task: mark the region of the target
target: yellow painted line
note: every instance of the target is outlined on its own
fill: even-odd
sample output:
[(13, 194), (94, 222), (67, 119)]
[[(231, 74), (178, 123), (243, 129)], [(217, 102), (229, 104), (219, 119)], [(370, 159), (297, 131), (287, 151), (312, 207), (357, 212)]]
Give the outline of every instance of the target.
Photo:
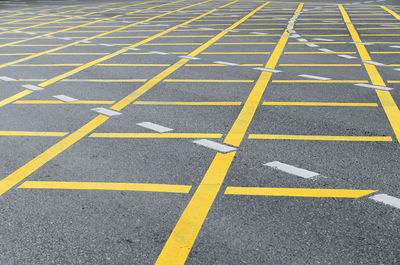
[[(217, 153), (205, 175), (195, 192), (192, 198), (182, 214), (166, 243), (155, 264), (158, 265), (170, 265), (172, 260), (175, 265), (182, 265), (184, 264), (197, 236), (220, 189), (229, 168), (235, 156), (236, 152), (232, 152), (225, 154)], [(256, 84), (252, 90), (232, 128), (225, 139), (224, 143), (238, 146), (241, 142), (240, 135), (243, 137), (264, 92), (271, 75), (269, 72), (262, 72)], [(265, 67), (271, 68), (275, 67), (286, 43), (288, 35), (286, 31), (280, 39)], [(249, 18), (260, 9), (270, 2), (266, 2), (243, 18)], [(296, 15), (302, 9), (303, 4), (300, 4), (296, 11)], [(239, 134), (234, 136), (231, 134)]]
[[(67, 72), (61, 75), (57, 76), (39, 84), (41, 87), (49, 85), (59, 81), (67, 77), (77, 73), (83, 70), (114, 57), (127, 51), (127, 49), (121, 49), (117, 51), (105, 56), (85, 64)], [(172, 31), (182, 25), (190, 23), (205, 16), (210, 13), (214, 12), (214, 10), (208, 12), (197, 17), (187, 21), (179, 25), (170, 28), (160, 33), (156, 34), (151, 37), (131, 45), (128, 47), (136, 47), (141, 45), (145, 45), (146, 43), (151, 41), (159, 37)], [(202, 2), (201, 2), (184, 7), (159, 15), (150, 18), (143, 21), (136, 22), (121, 28), (124, 28), (139, 24), (139, 23), (144, 22), (150, 21), (169, 14), (185, 9), (206, 3), (212, 0), (207, 0)], [(181, 1), (186, 1), (184, 0), (178, 0)], [(171, 4), (176, 2), (171, 2)]]
[(269, 106), (335, 106), (339, 107), (343, 106), (356, 107), (378, 107), (378, 103), (351, 103), (331, 102), (263, 102), (262, 105)]
[(251, 83), (255, 81), (253, 80), (219, 80), (201, 79), (166, 79), (162, 81), (165, 82), (187, 82), (191, 83), (198, 82), (213, 82), (220, 83), (218, 82), (227, 83)]
[(2, 107), (15, 101), (23, 97), (32, 93), (34, 92), (32, 91), (27, 89), (12, 96), (7, 98), (0, 101), (0, 107)]
[[(400, 141), (400, 111), (390, 92), (381, 90), (375, 90), (378, 97), (385, 112), (395, 134), (399, 143)], [(386, 86), (386, 85), (375, 65), (364, 63), (365, 68), (373, 85)], [(349, 31), (354, 42), (362, 42), (356, 30), (343, 6), (339, 4), (338, 6)], [(367, 61), (372, 60), (368, 52), (366, 47), (364, 45), (356, 44), (356, 47), (358, 51), (362, 61)]]
[(21, 185), (17, 188), (30, 189), (58, 189), (81, 190), (106, 190), (129, 191), (136, 191), (155, 192), (178, 193), (189, 193), (191, 186), (183, 185), (158, 184), (144, 183), (117, 183), (87, 182), (71, 182), (49, 181), (26, 181)]
[(297, 45), (301, 44), (299, 45), (304, 44), (302, 45), (309, 44), (347, 44), (347, 42), (292, 42), (287, 44), (292, 45)]
[(372, 54), (399, 54), (400, 52), (399, 51), (395, 52), (397, 51), (383, 51), (379, 52), (369, 52)]
[(270, 140), (301, 140), (324, 141), (365, 141), (369, 142), (384, 141), (392, 141), (392, 138), (389, 136), (337, 136), (315, 135), (287, 135), (267, 134), (250, 134), (247, 139)]
[(394, 36), (398, 37), (400, 35), (398, 34), (359, 34), (362, 36)]
[(190, 102), (185, 102), (167, 101), (136, 101), (132, 103), (135, 105), (173, 105), (192, 106), (239, 106), (243, 103), (241, 102), (194, 102), (196, 101)]
[(270, 52), (203, 52), (202, 54), (206, 55), (217, 54), (230, 54), (241, 55), (258, 54), (267, 55), (265, 54), (270, 54)]
[(277, 43), (274, 42), (252, 42), (248, 43), (216, 43), (213, 45), (273, 45)]
[(400, 80), (387, 80), (387, 83), (400, 83)]
[(15, 65), (11, 65), (14, 67), (46, 67), (63, 66), (78, 66), (83, 64), (17, 64)]
[(214, 138), (218, 139), (222, 137), (223, 136), (222, 134), (208, 133), (161, 133), (163, 134), (157, 133), (93, 133), (88, 137), (95, 138), (161, 138), (165, 139), (180, 138)]
[(380, 7), (389, 13), (398, 20), (400, 20), (400, 15), (399, 15), (395, 12), (384, 6), (382, 6)]
[(329, 80), (325, 81), (321, 80), (272, 80), (272, 83), (368, 83), (368, 81), (366, 80)]
[(24, 131), (0, 131), (0, 136), (49, 136), (60, 137), (64, 136), (68, 134), (67, 132), (42, 132)]
[(362, 65), (360, 64), (279, 64), (279, 66), (288, 66), (293, 67), (291, 66), (300, 67), (359, 67)]
[(65, 102), (57, 100), (19, 100), (12, 103), (15, 104), (46, 104), (44, 105), (51, 104), (65, 104), (69, 105), (90, 104), (101, 104), (110, 105), (116, 102), (115, 101), (111, 101), (91, 100), (81, 100), (70, 102)]
[[(148, 80), (146, 79), (65, 79), (63, 80), (59, 79), (63, 82), (99, 82), (103, 83), (110, 82), (145, 82)], [(47, 84), (46, 81), (41, 84)]]
[(284, 54), (356, 54), (356, 52), (284, 52)]
[(300, 197), (316, 197), (339, 198), (359, 198), (368, 195), (377, 191), (378, 190), (363, 190), (341, 189), (320, 189), (298, 188), (275, 188), (253, 187), (236, 187), (228, 186), (224, 194), (231, 195), (245, 195), (268, 196), (277, 196)]
[[(98, 115), (79, 129), (70, 134), (54, 145), (6, 177), (0, 180), (0, 195), (2, 195), (52, 159), (89, 134), (105, 122), (110, 118), (103, 115)], [(113, 105), (110, 109), (120, 110), (129, 105), (140, 96), (147, 92), (152, 87), (158, 83), (164, 78), (190, 60), (187, 59), (182, 59), (147, 82), (141, 87), (130, 94)], [(196, 49), (196, 50), (189, 54), (189, 56), (195, 56), (220, 38), (225, 35), (226, 32), (221, 32), (215, 37)], [(232, 29), (248, 18), (244, 17), (227, 29)], [(236, 0), (226, 4), (220, 7), (227, 6), (237, 1)], [(212, 12), (219, 9), (214, 9), (208, 12)], [(187, 6), (188, 8), (198, 4)], [(266, 3), (259, 8), (261, 8), (267, 4)], [(174, 10), (179, 11), (180, 9)]]
[(52, 159), (60, 153), (84, 137), (107, 120), (109, 118), (100, 114), (91, 121), (76, 131), (66, 137), (30, 161), (0, 181), (0, 195), (4, 194), (7, 191), (13, 187), (32, 173), (38, 169), (43, 165)]

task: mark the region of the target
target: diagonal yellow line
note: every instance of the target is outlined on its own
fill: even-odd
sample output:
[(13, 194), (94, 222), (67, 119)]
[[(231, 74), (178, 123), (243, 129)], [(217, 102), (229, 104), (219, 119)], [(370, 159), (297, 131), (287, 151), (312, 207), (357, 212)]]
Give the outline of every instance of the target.
[[(390, 92), (381, 90), (375, 90), (378, 97), (389, 121), (396, 136), (398, 142), (400, 142), (400, 111)], [(387, 87), (375, 65), (364, 63), (365, 68), (373, 85), (383, 86)], [(356, 30), (343, 6), (344, 5), (339, 4), (338, 6), (352, 38), (354, 42), (362, 42)], [(362, 61), (367, 61), (372, 60), (365, 46), (360, 44), (355, 44)]]
[[(192, 198), (179, 219), (157, 260), (155, 265), (164, 265), (171, 264), (171, 259), (175, 265), (180, 265), (184, 264), (207, 215), (218, 193), (229, 168), (235, 156), (236, 152), (232, 152), (225, 154), (217, 153), (205, 175), (195, 192)], [(263, 94), (271, 77), (271, 73), (267, 72), (262, 72), (231, 129), (225, 139), (224, 143), (235, 146), (239, 146), (244, 136), (256, 110), (260, 103)], [(288, 34), (286, 29), (271, 55), (265, 67), (273, 69), (276, 65), (288, 40)], [(268, 4), (268, 2), (262, 5), (247, 15), (249, 17)], [(296, 14), (301, 11), (304, 3), (300, 3), (296, 11)]]

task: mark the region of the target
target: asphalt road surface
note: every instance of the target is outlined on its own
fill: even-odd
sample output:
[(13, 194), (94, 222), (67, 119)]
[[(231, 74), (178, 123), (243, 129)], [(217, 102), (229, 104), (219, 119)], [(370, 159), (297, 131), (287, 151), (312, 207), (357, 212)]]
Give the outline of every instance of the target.
[(400, 29), (400, 4), (399, 0), (346, 1), (176, 0), (63, 1), (59, 0), (0, 0), (0, 264), (84, 264), (229, 265), (366, 264), (400, 265)]

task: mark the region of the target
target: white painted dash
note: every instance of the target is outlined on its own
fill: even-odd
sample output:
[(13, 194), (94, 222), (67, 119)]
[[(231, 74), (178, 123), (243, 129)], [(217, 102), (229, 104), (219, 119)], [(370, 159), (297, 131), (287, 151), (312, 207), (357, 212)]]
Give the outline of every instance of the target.
[(375, 201), (383, 203), (387, 205), (389, 205), (396, 208), (400, 209), (400, 199), (386, 194), (379, 194), (369, 197), (369, 199), (375, 200)]
[(200, 58), (189, 56), (178, 56), (178, 57), (186, 59), (195, 60), (199, 60)]
[(363, 87), (377, 89), (379, 90), (383, 90), (386, 91), (393, 90), (393, 88), (382, 86), (372, 85), (370, 84), (358, 83), (353, 85)]
[(334, 52), (332, 50), (324, 48), (322, 48), (318, 50), (329, 53), (330, 52)]
[(40, 90), (44, 90), (42, 89), (44, 88), (40, 87), (33, 85), (29, 84), (21, 86), (30, 90), (36, 91)]
[(155, 54), (162, 55), (166, 55), (169, 53), (157, 51), (150, 51), (150, 53)]
[(283, 72), (280, 70), (273, 69), (258, 67), (254, 68), (251, 69), (262, 71), (276, 73)]
[(228, 62), (222, 61), (215, 61), (212, 63), (219, 64), (227, 65), (232, 66), (236, 66), (240, 64)]
[(0, 80), (4, 81), (8, 81), (6, 82), (11, 81), (16, 81), (16, 79), (5, 76), (1, 76), (0, 79)]
[(388, 47), (395, 48), (400, 48), (400, 46), (396, 45), (392, 45), (394, 46), (390, 46)]
[(337, 55), (337, 56), (348, 59), (356, 59), (357, 57), (349, 55)]
[(155, 131), (159, 133), (163, 133), (171, 131), (173, 131), (173, 129), (160, 125), (150, 122), (140, 122), (142, 123), (137, 123), (137, 125), (144, 127), (151, 130)]
[(206, 139), (199, 139), (201, 140), (196, 140), (192, 142), (195, 143), (195, 144), (209, 148), (217, 151), (221, 153), (227, 153), (232, 152), (237, 150), (238, 149), (224, 144), (219, 143)]
[(272, 161), (274, 162), (270, 162), (263, 165), (268, 166), (281, 171), (294, 175), (307, 179), (311, 179), (321, 175), (318, 173), (314, 172), (300, 168), (287, 164), (279, 162), (280, 161)]
[(304, 42), (308, 42), (308, 40), (304, 38), (298, 38), (297, 41)]
[(373, 43), (369, 43), (357, 42), (348, 42), (352, 44), (366, 45), (373, 45)]
[(314, 47), (312, 48), (319, 47), (319, 45), (310, 43), (311, 44), (305, 44), (309, 47)]
[(58, 99), (64, 102), (71, 102), (79, 100), (65, 95), (55, 95), (57, 96), (53, 96), (53, 97)]
[(300, 77), (312, 79), (318, 80), (325, 81), (331, 80), (331, 78), (324, 77), (311, 75), (305, 74), (300, 74), (302, 75), (297, 75)]
[(366, 60), (368, 61), (362, 61), (365, 63), (377, 66), (384, 66), (385, 64), (370, 60)]
[(128, 50), (132, 50), (136, 51), (141, 50), (140, 48), (128, 47), (124, 48)]
[(313, 40), (322, 41), (335, 41), (333, 39), (319, 38), (313, 38)]
[(113, 110), (108, 109), (101, 107), (97, 108), (92, 108), (91, 110), (106, 116), (112, 117), (111, 116), (121, 115), (121, 113)]

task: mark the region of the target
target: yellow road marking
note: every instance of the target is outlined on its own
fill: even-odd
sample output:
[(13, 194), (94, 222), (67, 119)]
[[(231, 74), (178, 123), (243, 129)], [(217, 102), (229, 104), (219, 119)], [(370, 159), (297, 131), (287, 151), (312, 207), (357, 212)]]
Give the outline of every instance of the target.
[(102, 104), (109, 105), (115, 103), (115, 101), (111, 101), (93, 100), (81, 100), (70, 102), (65, 102), (57, 100), (17, 100), (19, 101), (14, 101), (13, 104), (67, 104), (71, 105), (82, 104)]
[(69, 133), (63, 132), (42, 132), (24, 131), (0, 131), (0, 136), (48, 136), (61, 137), (66, 135)]
[[(400, 15), (399, 15), (395, 12), (384, 6), (381, 6), (381, 8), (388, 12), (392, 15), (398, 20), (400, 20)], [(399, 35), (397, 34), (396, 34), (397, 36)]]
[(262, 105), (277, 106), (335, 106), (342, 107), (340, 106), (360, 107), (378, 107), (378, 104), (374, 103), (351, 103), (331, 102), (263, 102)]
[(70, 182), (48, 181), (26, 181), (21, 185), (17, 188), (30, 189), (61, 189), (84, 190), (107, 190), (130, 191), (137, 191), (156, 192), (179, 193), (189, 193), (191, 186), (183, 185), (158, 184), (144, 183), (112, 183), (90, 182)]
[(32, 93), (34, 92), (32, 91), (27, 89), (12, 96), (0, 101), (0, 107), (2, 107), (10, 103)]
[(315, 135), (287, 135), (267, 134), (250, 134), (247, 139), (281, 140), (303, 140), (326, 141), (365, 141), (369, 142), (382, 141), (392, 141), (392, 138), (389, 136), (337, 136)]
[(368, 83), (368, 80), (329, 80), (325, 81), (321, 80), (272, 80), (272, 83)]
[(288, 66), (293, 67), (291, 66), (300, 67), (358, 67), (362, 65), (360, 64), (279, 64), (279, 66)]
[(191, 83), (196, 82), (213, 82), (220, 83), (218, 82), (227, 83), (251, 83), (255, 81), (253, 80), (220, 80), (202, 79), (166, 79), (162, 81), (165, 82), (187, 82)]
[[(15, 64), (47, 54), (63, 49), (69, 47), (76, 45), (80, 43), (81, 42), (77, 41), (72, 43), (64, 45), (63, 46), (52, 49), (37, 53), (32, 54), (29, 56), (12, 61), (5, 63), (0, 65), (0, 68), (2, 68)], [(117, 32), (136, 25), (139, 23), (151, 20), (155, 18), (158, 18), (160, 16), (167, 15), (170, 13), (164, 13), (166, 14), (159, 15), (152, 18), (136, 22), (107, 32), (103, 32), (94, 36), (83, 39), (86, 40), (90, 40), (107, 35), (113, 33)], [(180, 0), (173, 2), (159, 5), (139, 10), (135, 11), (136, 12), (144, 11), (171, 4), (178, 2), (184, 1), (186, 0)], [(64, 54), (60, 53), (56, 55), (65, 55), (65, 52)], [(86, 53), (89, 54), (99, 54), (97, 53)], [(54, 56), (57, 53), (53, 53)], [(79, 55), (81, 54), (79, 53), (75, 53)], [(92, 26), (86, 26), (89, 27), (94, 27)], [(173, 12), (175, 11), (170, 11)]]
[(215, 138), (217, 139), (222, 137), (223, 135), (222, 134), (206, 133), (161, 133), (163, 134), (157, 133), (93, 133), (88, 137), (95, 138)]
[[(155, 264), (158, 265), (170, 265), (172, 259), (175, 265), (184, 264), (205, 219), (218, 193), (229, 168), (235, 156), (236, 152), (232, 152), (225, 154), (217, 153), (205, 175), (198, 187), (189, 203), (179, 219), (175, 227), (167, 241)], [(262, 72), (258, 80), (246, 101), (237, 119), (223, 142), (231, 145), (238, 146), (242, 139), (239, 137), (243, 137), (264, 92), (271, 75), (269, 72)], [(271, 68), (275, 67), (286, 43), (288, 34), (285, 31), (267, 62), (266, 67)], [(245, 18), (251, 16), (270, 2), (267, 2), (251, 12)], [(300, 4), (296, 11), (296, 15), (302, 9), (303, 4)]]
[(223, 102), (195, 102), (197, 101), (190, 102), (186, 102), (166, 101), (136, 101), (132, 103), (135, 105), (174, 105), (193, 106), (239, 106), (243, 103), (241, 102), (227, 102), (229, 101)]
[(91, 121), (76, 131), (66, 137), (42, 153), (0, 181), (0, 196), (6, 192), (39, 168), (46, 163), (73, 144), (81, 139), (107, 120), (109, 118), (100, 114)]
[(282, 196), (305, 197), (319, 197), (342, 198), (359, 198), (375, 192), (378, 190), (363, 190), (341, 189), (320, 189), (298, 188), (275, 188), (253, 187), (236, 187), (228, 186), (224, 194), (233, 195), (247, 195), (270, 196)]
[[(99, 115), (93, 119), (76, 131), (70, 134), (60, 141), (6, 177), (0, 180), (0, 196), (6, 192), (52, 159), (75, 143), (89, 134), (98, 127), (109, 119), (107, 116)], [(115, 110), (120, 110), (133, 102), (133, 101), (146, 92), (153, 86), (159, 82), (164, 78), (190, 60), (186, 59), (181, 59), (172, 66), (162, 72), (155, 77), (151, 79), (138, 89), (116, 103), (111, 108)], [(202, 51), (207, 48), (220, 38), (224, 36), (226, 32), (222, 32), (192, 52), (189, 56), (195, 56)], [(244, 17), (227, 29), (232, 29), (248, 18)], [(237, 0), (224, 4), (221, 8), (229, 5), (237, 1)], [(261, 8), (269, 3), (266, 3), (258, 8)], [(219, 8), (217, 8), (208, 12), (213, 12)]]
[[(389, 91), (375, 90), (377, 95), (386, 114), (394, 132), (397, 138), (398, 142), (400, 142), (400, 111), (397, 106)], [(373, 85), (386, 86), (386, 85), (378, 71), (376, 66), (370, 64), (364, 63), (365, 68)], [(352, 38), (354, 42), (362, 42), (356, 30), (343, 6), (339, 4), (338, 6)], [(365, 46), (364, 45), (356, 44), (356, 47), (360, 55), (362, 61), (367, 61), (372, 60)]]

